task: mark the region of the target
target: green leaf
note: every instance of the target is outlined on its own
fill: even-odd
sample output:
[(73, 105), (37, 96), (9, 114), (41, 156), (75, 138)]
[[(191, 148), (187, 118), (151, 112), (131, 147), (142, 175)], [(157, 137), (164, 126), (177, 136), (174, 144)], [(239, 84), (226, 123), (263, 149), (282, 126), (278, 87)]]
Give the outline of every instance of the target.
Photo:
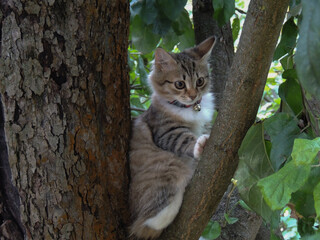
[(130, 100), (131, 105), (138, 108), (142, 108), (143, 109), (144, 107), (139, 98), (137, 97), (131, 97)]
[(155, 20), (158, 15), (158, 11), (155, 5), (155, 0), (145, 0), (140, 12), (140, 16), (144, 22), (144, 23), (148, 25), (154, 22)]
[(297, 35), (298, 33), (298, 29), (295, 23), (293, 18), (290, 18), (284, 25), (282, 31), (281, 39), (275, 51), (274, 55), (273, 60), (277, 60), (286, 54), (293, 50), (296, 44)]
[(245, 137), (238, 152), (239, 156), (239, 163), (238, 168), (235, 174), (235, 179), (238, 180), (237, 186), (242, 199), (250, 208), (263, 217), (266, 221), (270, 222), (272, 220), (273, 214), (271, 210), (265, 202), (262, 195), (260, 190), (257, 186), (257, 183), (260, 179), (268, 176), (274, 172), (271, 162), (268, 155), (264, 138), (264, 133), (263, 122), (258, 124), (254, 125), (250, 128)]
[(302, 187), (296, 192), (292, 194), (292, 197), (290, 201), (291, 202), (295, 205), (295, 209), (298, 213), (307, 218), (310, 216), (314, 216), (316, 215), (314, 198), (313, 193), (314, 195), (314, 190), (316, 186), (320, 181), (320, 168), (318, 168), (312, 167), (308, 179)]
[(280, 167), (290, 156), (295, 138), (305, 136), (302, 134), (300, 134), (300, 130), (298, 126), (297, 120), (292, 116), (288, 114), (284, 113), (279, 113), (265, 120), (264, 124), (266, 131), (271, 138), (272, 146), (270, 154), (270, 158), (273, 166), (276, 172)]
[(320, 6), (320, 0), (303, 0), (302, 3), (303, 8), (302, 11), (303, 18), (302, 18), (296, 55), (295, 59), (296, 63), (299, 80), (304, 88), (313, 95), (319, 99), (320, 99), (320, 70), (319, 66), (320, 58), (320, 27), (319, 29), (320, 16), (319, 12)]
[(202, 234), (202, 238), (203, 237), (209, 240), (213, 240), (219, 237), (221, 233), (221, 228), (218, 222), (216, 221), (212, 222), (211, 219), (205, 228)]
[(172, 21), (175, 21), (180, 14), (187, 2), (187, 0), (176, 0), (174, 1), (170, 0), (156, 0), (158, 8), (160, 8), (162, 13), (166, 15), (166, 17)]
[(237, 17), (233, 19), (232, 26), (232, 31), (233, 41), (237, 41), (236, 40), (238, 37), (240, 29), (240, 19)]
[(226, 24), (234, 13), (235, 11), (235, 0), (212, 0), (212, 2), (214, 10), (214, 19), (216, 19), (218, 23), (219, 26), (221, 27)]
[(176, 44), (177, 45), (179, 43), (179, 39), (175, 32), (174, 33), (173, 29), (170, 29), (168, 33), (163, 37), (161, 44), (162, 47), (168, 51), (172, 51), (172, 50)]
[(239, 203), (240, 206), (248, 211), (252, 211), (252, 209), (241, 199), (240, 198)]
[(135, 1), (131, 1), (130, 6), (130, 11), (131, 17), (133, 17), (139, 14), (140, 14), (142, 8), (145, 1), (137, 0), (133, 0)]
[(270, 236), (270, 240), (281, 240), (275, 233), (274, 234), (272, 230)]
[(159, 43), (160, 37), (159, 35), (153, 33), (152, 29), (152, 25), (146, 26), (143, 22), (139, 15), (138, 15), (133, 18), (130, 28), (131, 26), (130, 33), (131, 31), (132, 42), (136, 49), (137, 49), (143, 53), (148, 53), (155, 49), (158, 43)]
[(310, 165), (313, 161), (314, 159), (317, 155), (320, 150), (320, 137), (319, 137), (312, 140), (304, 139), (295, 139), (293, 148), (292, 155), (293, 160), (296, 165)]
[(139, 54), (137, 68), (140, 78), (140, 81), (143, 87), (148, 87), (147, 81), (148, 79), (148, 74), (145, 69), (144, 64), (143, 58)]
[(294, 67), (293, 56), (292, 57), (292, 52), (289, 53), (289, 54), (282, 58), (281, 59), (280, 61), (282, 66), (284, 70), (291, 69)]
[(307, 235), (300, 239), (303, 240), (319, 240), (320, 238), (320, 233), (318, 233), (314, 235)]
[(225, 23), (227, 23), (235, 12), (235, 0), (224, 0), (224, 19)]
[(289, 69), (285, 70), (282, 74), (282, 77), (285, 79), (297, 79), (297, 76), (296, 69)]
[(314, 195), (314, 204), (318, 220), (320, 220), (320, 181), (316, 186), (314, 190), (313, 197)]
[(267, 203), (272, 210), (282, 209), (289, 201), (292, 193), (297, 191), (304, 184), (308, 177), (310, 173), (311, 167), (309, 166), (296, 166), (293, 161), (290, 161), (276, 173), (260, 180), (259, 179), (258, 185), (261, 190), (262, 194)]
[(179, 43), (178, 47), (181, 51), (187, 48), (193, 47), (195, 43), (194, 29), (189, 29), (188, 30), (184, 32), (184, 34), (178, 37), (180, 44)]
[[(283, 83), (279, 86), (278, 94), (285, 105), (284, 107), (283, 105), (283, 112), (292, 113), (296, 116), (304, 109), (302, 95), (300, 86), (296, 80), (291, 78), (291, 74), (295, 74), (291, 72), (287, 72), (286, 78), (287, 77), (289, 78)], [(289, 109), (287, 112), (285, 107), (286, 105)]]
[(301, 236), (306, 237), (310, 237), (315, 234), (315, 231), (313, 227), (314, 225), (315, 219), (313, 218), (303, 218), (298, 220), (298, 229)]
[(224, 216), (228, 224), (232, 224), (236, 223), (239, 219), (235, 217), (231, 217), (226, 213), (224, 213)]
[(162, 15), (158, 15), (158, 16), (154, 22), (153, 27), (153, 33), (158, 34), (162, 36), (164, 36), (170, 30), (171, 26), (171, 21), (169, 19)]
[(183, 34), (186, 31), (192, 29), (192, 24), (190, 20), (189, 14), (188, 14), (187, 10), (184, 9), (182, 13), (180, 15), (178, 19), (172, 23), (172, 27), (175, 32), (178, 36)]

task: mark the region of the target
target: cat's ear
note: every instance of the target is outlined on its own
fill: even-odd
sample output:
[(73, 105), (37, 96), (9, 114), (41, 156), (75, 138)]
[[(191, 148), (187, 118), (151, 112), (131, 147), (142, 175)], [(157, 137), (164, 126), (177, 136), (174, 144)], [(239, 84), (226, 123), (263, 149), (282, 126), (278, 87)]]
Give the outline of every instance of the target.
[(216, 42), (216, 37), (213, 36), (208, 38), (195, 47), (194, 48), (193, 50), (198, 56), (201, 61), (207, 61), (209, 58), (211, 54), (211, 52)]
[(177, 64), (173, 57), (163, 49), (161, 48), (157, 48), (155, 52), (154, 67), (158, 70), (163, 71), (167, 71), (175, 68)]

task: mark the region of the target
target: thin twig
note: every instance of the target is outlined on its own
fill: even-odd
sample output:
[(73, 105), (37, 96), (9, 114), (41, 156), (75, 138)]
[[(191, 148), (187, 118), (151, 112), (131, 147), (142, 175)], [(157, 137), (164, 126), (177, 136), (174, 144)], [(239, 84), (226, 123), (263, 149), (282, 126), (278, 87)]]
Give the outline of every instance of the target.
[(239, 13), (244, 14), (248, 14), (246, 12), (238, 8), (235, 8), (235, 11), (236, 9)]
[(136, 111), (144, 112), (147, 110), (145, 109), (140, 108), (132, 107), (129, 109)]

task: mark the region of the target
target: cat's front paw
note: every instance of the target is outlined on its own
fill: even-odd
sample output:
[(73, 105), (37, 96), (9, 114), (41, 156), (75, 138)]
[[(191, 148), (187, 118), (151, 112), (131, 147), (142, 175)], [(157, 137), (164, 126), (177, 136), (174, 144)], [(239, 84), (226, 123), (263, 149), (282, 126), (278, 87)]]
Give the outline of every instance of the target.
[(194, 152), (194, 158), (198, 159), (202, 153), (206, 142), (209, 137), (209, 135), (208, 135), (204, 134), (206, 135), (201, 135), (197, 140), (196, 145), (195, 143), (193, 154)]

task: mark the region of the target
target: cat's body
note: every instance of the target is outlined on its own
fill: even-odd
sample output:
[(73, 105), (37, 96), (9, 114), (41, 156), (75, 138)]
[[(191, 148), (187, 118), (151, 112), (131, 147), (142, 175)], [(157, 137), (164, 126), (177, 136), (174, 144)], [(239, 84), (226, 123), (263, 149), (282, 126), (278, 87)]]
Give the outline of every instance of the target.
[[(161, 233), (173, 220), (177, 214), (181, 205), (185, 188), (190, 180), (197, 164), (197, 160), (202, 151), (208, 135), (203, 135), (206, 131), (206, 126), (211, 120), (214, 110), (213, 97), (210, 91), (210, 84), (207, 61), (214, 43), (214, 38), (210, 38), (195, 48), (186, 51), (180, 54), (169, 54), (159, 48), (155, 55), (155, 60), (153, 70), (150, 76), (150, 82), (154, 91), (150, 108), (135, 121), (133, 129), (133, 135), (131, 140), (130, 161), (131, 176), (130, 195), (130, 205), (133, 221), (130, 232), (138, 238), (150, 239), (158, 237)], [(201, 111), (193, 110), (196, 104), (201, 105)]]

